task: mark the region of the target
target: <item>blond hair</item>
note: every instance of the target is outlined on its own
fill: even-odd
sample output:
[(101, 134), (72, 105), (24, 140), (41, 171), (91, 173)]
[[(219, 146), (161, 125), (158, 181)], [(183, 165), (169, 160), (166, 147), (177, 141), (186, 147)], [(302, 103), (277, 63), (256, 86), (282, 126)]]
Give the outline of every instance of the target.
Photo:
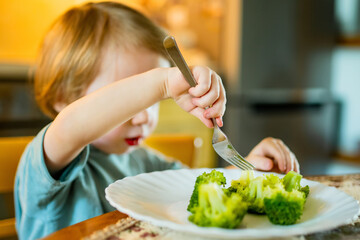
[(56, 20), (45, 37), (40, 52), (35, 70), (34, 81), (34, 86), (36, 101), (44, 113), (53, 118), (58, 114), (54, 107), (55, 103), (60, 102), (65, 104), (69, 104), (82, 96), (89, 85), (99, 73), (102, 59), (105, 49), (111, 46), (130, 49), (128, 48), (144, 47), (159, 54), (167, 59), (166, 53), (162, 45), (162, 41), (166, 35), (165, 31), (156, 25), (150, 20), (142, 14), (128, 7), (118, 3), (110, 2), (101, 2), (99, 3), (88, 3), (81, 6), (70, 9)]

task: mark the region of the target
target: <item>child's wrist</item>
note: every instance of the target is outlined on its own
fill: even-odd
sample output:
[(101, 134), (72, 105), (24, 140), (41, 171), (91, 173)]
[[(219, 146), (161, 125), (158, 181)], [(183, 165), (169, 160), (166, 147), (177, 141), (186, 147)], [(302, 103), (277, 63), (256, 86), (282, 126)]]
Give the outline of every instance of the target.
[(161, 100), (164, 100), (170, 98), (169, 92), (168, 89), (168, 74), (169, 68), (158, 68), (151, 70), (154, 71), (155, 81), (157, 81), (157, 84), (160, 92), (160, 96)]

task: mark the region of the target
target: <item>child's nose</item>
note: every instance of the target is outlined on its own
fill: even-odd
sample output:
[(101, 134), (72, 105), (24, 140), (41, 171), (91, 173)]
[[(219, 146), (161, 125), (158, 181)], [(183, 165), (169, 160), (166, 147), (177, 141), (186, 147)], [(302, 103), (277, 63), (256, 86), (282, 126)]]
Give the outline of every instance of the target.
[(135, 115), (131, 120), (132, 124), (134, 125), (138, 125), (147, 123), (149, 120), (149, 114), (147, 110), (145, 110)]

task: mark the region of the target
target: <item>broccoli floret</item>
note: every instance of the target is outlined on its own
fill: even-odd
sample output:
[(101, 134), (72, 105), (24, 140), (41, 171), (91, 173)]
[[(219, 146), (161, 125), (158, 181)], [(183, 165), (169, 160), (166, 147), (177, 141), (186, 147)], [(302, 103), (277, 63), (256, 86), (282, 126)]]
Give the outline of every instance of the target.
[(264, 183), (264, 187), (267, 186), (274, 187), (279, 184), (283, 184), (282, 183), (281, 179), (277, 176), (273, 174), (270, 174), (266, 175)]
[(300, 187), (300, 191), (304, 193), (305, 194), (305, 198), (307, 198), (309, 194), (310, 190), (309, 186), (307, 185), (305, 186), (301, 188)]
[(284, 186), (286, 190), (290, 192), (295, 189), (296, 190), (303, 192), (305, 195), (305, 197), (307, 197), (309, 193), (309, 186), (301, 187), (300, 183), (302, 178), (302, 175), (293, 171), (291, 171), (286, 174), (286, 175), (282, 180)]
[[(244, 171), (241, 176), (238, 180), (233, 180), (231, 185), (228, 189), (229, 192), (235, 192), (241, 196), (249, 205), (248, 211), (251, 213), (262, 214), (268, 214), (265, 205), (265, 197), (267, 194), (267, 200), (268, 202), (277, 196), (275, 193), (284, 192), (282, 191), (289, 192), (298, 191), (303, 193), (302, 197), (306, 200), (306, 198), (309, 192), (309, 186), (301, 187), (300, 183), (302, 176), (295, 172), (290, 172), (282, 179), (275, 175), (271, 174), (265, 176), (261, 176), (254, 178), (252, 171)], [(283, 197), (289, 194), (282, 194)], [(294, 203), (288, 201), (290, 205)], [(282, 203), (286, 202), (283, 198)], [(299, 208), (302, 212), (303, 208)], [(280, 200), (278, 197), (276, 201)], [(273, 192), (275, 195), (272, 195)], [(298, 193), (294, 193), (295, 195)]]
[(236, 189), (240, 189), (240, 190), (247, 187), (250, 183), (255, 177), (254, 176), (254, 172), (251, 170), (247, 170), (249, 171), (243, 171), (240, 176), (240, 178), (236, 180), (232, 180), (231, 185), (233, 187)]
[(194, 208), (198, 206), (199, 204), (198, 199), (198, 189), (200, 185), (210, 183), (212, 182), (223, 186), (226, 184), (226, 179), (223, 174), (223, 173), (214, 169), (209, 173), (204, 172), (203, 174), (198, 176), (195, 182), (195, 184), (194, 188), (187, 210), (191, 212), (192, 213), (194, 212)]
[(241, 222), (243, 218), (247, 211), (247, 203), (242, 200), (241, 196), (237, 194), (233, 194), (227, 195), (226, 190), (221, 188), (218, 184), (214, 183), (207, 184), (201, 184), (198, 189), (198, 205), (193, 208), (193, 214), (189, 216), (189, 220), (197, 225), (205, 227), (236, 228)]
[(264, 205), (266, 214), (271, 222), (274, 224), (282, 225), (286, 225), (295, 224), (297, 220), (301, 217), (306, 199), (309, 193), (309, 186), (301, 187), (300, 183), (303, 176), (293, 171), (289, 171), (281, 180), (281, 184), (272, 185), (267, 187), (264, 192)]
[(280, 180), (277, 176), (270, 174), (272, 175), (267, 175), (266, 177), (262, 176), (259, 176), (255, 178), (251, 179), (247, 186), (243, 186), (243, 188), (238, 187), (238, 192), (243, 198), (243, 199), (249, 203), (249, 206), (248, 211), (251, 213), (261, 214), (265, 214), (264, 199), (264, 190), (266, 187), (269, 188), (275, 188), (279, 185), (283, 186), (282, 185)]
[(265, 197), (264, 198), (264, 204), (265, 212), (269, 219), (273, 224), (282, 225), (288, 225), (295, 224), (298, 219), (300, 219), (301, 215), (302, 215), (306, 198), (305, 193), (301, 192), (302, 191), (296, 190), (288, 191), (281, 187), (275, 188), (268, 188), (264, 192)]
[(289, 171), (282, 180), (284, 185), (285, 189), (290, 192), (291, 191), (294, 189), (298, 190), (299, 189), (301, 188), (300, 183), (301, 178), (302, 180), (302, 175), (299, 174), (293, 171)]
[(248, 211), (253, 213), (264, 214), (263, 193), (264, 182), (265, 178), (261, 176), (254, 178), (253, 171), (244, 171), (238, 180), (233, 180), (230, 187), (227, 190), (231, 192), (235, 192), (241, 196), (249, 205)]
[(226, 189), (222, 188), (227, 181), (221, 172), (214, 170), (210, 173), (205, 173), (199, 176), (196, 181), (194, 191), (189, 204), (188, 209), (192, 214), (189, 218), (189, 220), (200, 226), (213, 226), (227, 228), (233, 228), (239, 225), (243, 218), (246, 212), (261, 214), (266, 214), (273, 224), (286, 225), (294, 224), (301, 216), (303, 212), (306, 199), (309, 193), (309, 186), (302, 187), (300, 184), (302, 176), (295, 172), (289, 172), (285, 177), (281, 179), (277, 175), (271, 174), (264, 176), (254, 177), (253, 171), (243, 171), (238, 180), (233, 180), (230, 187)]
[(243, 198), (247, 199), (249, 194), (249, 186), (250, 182), (254, 179), (254, 175), (253, 171), (243, 171), (240, 176), (240, 178), (236, 180), (232, 180), (231, 185), (228, 189), (229, 192), (234, 192), (240, 194)]

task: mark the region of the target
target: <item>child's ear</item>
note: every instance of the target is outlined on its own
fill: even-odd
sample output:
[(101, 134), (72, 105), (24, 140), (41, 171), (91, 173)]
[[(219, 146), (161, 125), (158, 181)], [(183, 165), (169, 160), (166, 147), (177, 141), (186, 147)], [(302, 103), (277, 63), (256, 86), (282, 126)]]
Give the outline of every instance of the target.
[(54, 108), (58, 113), (62, 111), (66, 106), (67, 105), (63, 102), (57, 102), (54, 104)]

